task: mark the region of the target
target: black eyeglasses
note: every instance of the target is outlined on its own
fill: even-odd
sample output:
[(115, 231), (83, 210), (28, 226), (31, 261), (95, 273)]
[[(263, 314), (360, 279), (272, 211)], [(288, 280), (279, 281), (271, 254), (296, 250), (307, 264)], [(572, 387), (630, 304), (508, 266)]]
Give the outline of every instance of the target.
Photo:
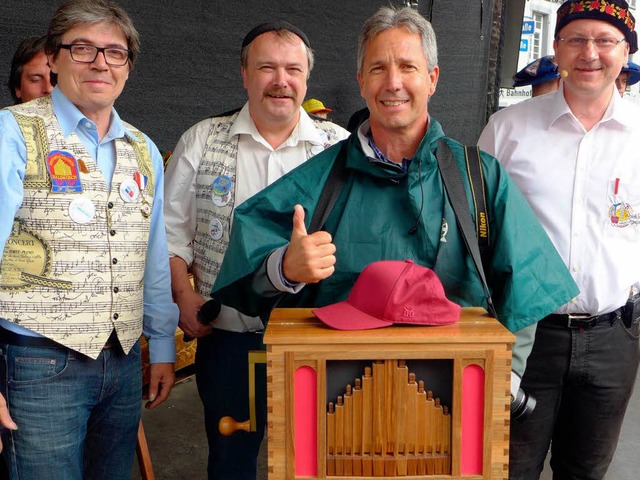
[(130, 51), (127, 49), (112, 47), (97, 47), (92, 45), (80, 44), (62, 44), (60, 48), (69, 50), (72, 60), (82, 63), (92, 63), (96, 60), (99, 53), (102, 52), (107, 64), (113, 66), (122, 66), (126, 64), (129, 57)]

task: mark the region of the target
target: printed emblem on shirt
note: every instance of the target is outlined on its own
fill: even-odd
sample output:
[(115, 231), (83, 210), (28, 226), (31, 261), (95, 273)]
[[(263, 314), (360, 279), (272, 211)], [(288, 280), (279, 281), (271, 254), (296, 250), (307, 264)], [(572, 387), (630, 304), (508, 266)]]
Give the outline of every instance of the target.
[(447, 243), (446, 236), (448, 232), (448, 224), (445, 218), (442, 219), (441, 233), (440, 242)]
[(52, 193), (78, 193), (82, 192), (82, 187), (79, 176), (78, 164), (74, 156), (67, 152), (60, 150), (53, 150), (48, 155), (46, 161), (47, 167), (52, 183), (51, 189)]
[(634, 214), (632, 207), (628, 203), (622, 202), (612, 204), (608, 213), (610, 220), (612, 226), (622, 228), (626, 227), (630, 225), (640, 223), (640, 219), (638, 219), (638, 215)]
[(636, 225), (640, 224), (640, 215), (635, 213), (630, 203), (626, 200), (629, 193), (625, 188), (627, 186), (619, 177), (610, 182), (609, 193), (607, 217), (611, 226), (619, 228), (624, 228), (632, 225)]

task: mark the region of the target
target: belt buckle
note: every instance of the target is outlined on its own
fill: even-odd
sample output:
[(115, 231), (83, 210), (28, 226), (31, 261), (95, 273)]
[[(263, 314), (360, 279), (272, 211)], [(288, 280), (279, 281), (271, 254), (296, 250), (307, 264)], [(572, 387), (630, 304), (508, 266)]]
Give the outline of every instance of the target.
[(581, 329), (587, 329), (592, 327), (596, 325), (597, 320), (597, 316), (592, 316), (588, 314), (567, 314), (567, 328), (574, 329), (578, 328)]

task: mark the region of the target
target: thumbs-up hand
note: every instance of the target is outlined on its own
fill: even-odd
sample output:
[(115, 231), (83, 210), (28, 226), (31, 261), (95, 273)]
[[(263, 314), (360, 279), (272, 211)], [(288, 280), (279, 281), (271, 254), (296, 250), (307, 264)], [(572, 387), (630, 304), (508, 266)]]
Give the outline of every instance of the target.
[(320, 231), (308, 234), (305, 225), (305, 213), (301, 205), (295, 205), (293, 217), (293, 228), (290, 243), (283, 260), (283, 274), (290, 283), (315, 283), (328, 277), (333, 274), (336, 260), (334, 255), (336, 248), (329, 233), (325, 231)]

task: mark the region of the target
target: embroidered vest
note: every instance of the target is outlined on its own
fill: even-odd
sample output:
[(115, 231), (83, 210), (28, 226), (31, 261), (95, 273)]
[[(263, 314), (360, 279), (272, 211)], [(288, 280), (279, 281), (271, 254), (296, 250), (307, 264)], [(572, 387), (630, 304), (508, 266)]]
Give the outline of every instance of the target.
[[(239, 136), (229, 137), (229, 132), (239, 113), (228, 116), (212, 118), (208, 136), (199, 166), (196, 184), (197, 212), (197, 223), (194, 247), (194, 260), (192, 268), (196, 289), (204, 298), (209, 298), (214, 283), (220, 270), (228, 244), (235, 195), (232, 189), (228, 197), (224, 195), (215, 195), (212, 186), (216, 180), (225, 177), (231, 180), (231, 185), (236, 185), (236, 171)], [(313, 119), (314, 123), (324, 140), (324, 146), (319, 146), (305, 141), (306, 160), (341, 140), (333, 123)], [(217, 187), (224, 188), (219, 183)]]
[[(102, 174), (75, 132), (65, 139), (55, 116), (50, 97), (43, 98), (9, 108), (18, 122), (27, 145), (27, 160), (23, 202), (15, 217), (12, 232), (6, 244), (0, 266), (0, 316), (92, 358), (97, 358), (114, 327), (124, 351), (128, 352), (141, 335), (143, 312), (143, 280), (154, 188), (153, 170), (147, 144), (141, 132), (128, 125), (136, 140), (126, 136), (115, 141), (117, 159), (110, 193)], [(130, 186), (135, 174), (137, 178), (146, 177), (146, 186), (136, 194), (136, 184)]]

